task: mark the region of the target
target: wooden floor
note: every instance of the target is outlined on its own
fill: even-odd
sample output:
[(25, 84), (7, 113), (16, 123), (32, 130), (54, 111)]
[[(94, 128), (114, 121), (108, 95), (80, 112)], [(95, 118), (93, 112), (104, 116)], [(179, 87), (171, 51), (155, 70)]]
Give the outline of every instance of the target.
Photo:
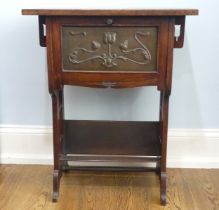
[(144, 173), (140, 172), (136, 173), (112, 172), (74, 172), (64, 174), (61, 185), (59, 203), (51, 203), (52, 171), (52, 166), (47, 166), (0, 165), (0, 210), (27, 210), (31, 209), (68, 210), (144, 210), (165, 209), (172, 210), (176, 209), (189, 210), (219, 210), (219, 170), (202, 170), (180, 169), (168, 169), (168, 201), (166, 207), (159, 206), (159, 181), (155, 173)]

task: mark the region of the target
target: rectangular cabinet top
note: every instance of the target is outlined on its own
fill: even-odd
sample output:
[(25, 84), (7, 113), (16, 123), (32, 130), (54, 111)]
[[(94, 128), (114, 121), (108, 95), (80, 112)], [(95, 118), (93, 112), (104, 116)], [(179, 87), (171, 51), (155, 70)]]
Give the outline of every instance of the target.
[(119, 9), (113, 10), (76, 10), (46, 9), (23, 9), (22, 12), (23, 15), (30, 15), (51, 16), (107, 16), (111, 15), (120, 16), (177, 16), (194, 15), (198, 15), (198, 10), (196, 9), (148, 9), (142, 10), (117, 10)]

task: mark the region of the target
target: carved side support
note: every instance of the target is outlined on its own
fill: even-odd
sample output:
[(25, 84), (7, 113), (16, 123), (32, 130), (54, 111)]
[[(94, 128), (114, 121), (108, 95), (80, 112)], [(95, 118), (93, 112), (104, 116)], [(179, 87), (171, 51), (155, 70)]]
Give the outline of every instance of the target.
[(167, 177), (166, 170), (167, 147), (168, 122), (169, 99), (171, 93), (172, 73), (173, 54), (174, 42), (174, 27), (175, 21), (174, 17), (169, 19), (168, 34), (168, 38), (167, 59), (166, 71), (165, 82), (165, 89), (160, 92), (160, 116), (159, 114), (160, 122), (160, 132), (161, 148), (160, 179), (160, 196), (161, 204), (164, 205), (166, 204), (166, 181)]
[(46, 16), (40, 16), (38, 17), (39, 31), (39, 38), (40, 46), (42, 47), (46, 47), (46, 37), (44, 33), (44, 25), (46, 24), (45, 17)]
[(175, 19), (170, 17), (169, 24), (168, 40), (167, 57), (166, 75), (165, 80), (165, 90), (161, 91), (160, 96), (160, 129), (161, 149), (161, 156), (160, 177), (160, 196), (161, 204), (164, 205), (166, 204), (166, 181), (167, 177), (166, 170), (167, 147), (167, 143), (168, 125), (168, 118), (169, 102), (169, 98), (171, 93), (172, 73), (173, 52), (174, 44), (174, 29)]
[[(47, 51), (48, 76), (49, 92), (51, 96), (52, 100), (52, 107), (53, 129), (53, 147), (54, 161), (53, 184), (53, 189), (52, 198), (53, 202), (57, 201), (59, 193), (60, 178), (62, 174), (60, 162), (59, 158), (61, 153), (61, 149), (63, 132), (64, 106), (63, 95), (63, 88), (61, 84), (60, 80), (57, 79), (57, 70), (55, 60), (55, 53), (53, 39), (54, 34), (53, 27), (53, 21), (51, 17), (47, 17), (39, 16), (40, 39), (42, 41), (46, 41)], [(43, 32), (43, 24), (46, 23), (46, 33), (47, 39), (45, 39)]]

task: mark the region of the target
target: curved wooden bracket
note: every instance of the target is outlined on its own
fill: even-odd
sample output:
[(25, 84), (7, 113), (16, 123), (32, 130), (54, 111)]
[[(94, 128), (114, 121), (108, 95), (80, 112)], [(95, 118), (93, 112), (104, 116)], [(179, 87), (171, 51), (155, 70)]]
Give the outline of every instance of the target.
[(46, 47), (46, 38), (44, 28), (45, 22), (45, 18), (46, 20), (45, 16), (40, 16), (38, 17), (39, 27), (39, 38), (40, 46), (42, 47)]
[(184, 39), (185, 27), (185, 16), (177, 16), (179, 17), (175, 17), (175, 31), (177, 26), (179, 27), (178, 29), (180, 32), (179, 36), (175, 36), (174, 43), (174, 48), (182, 48), (184, 43)]

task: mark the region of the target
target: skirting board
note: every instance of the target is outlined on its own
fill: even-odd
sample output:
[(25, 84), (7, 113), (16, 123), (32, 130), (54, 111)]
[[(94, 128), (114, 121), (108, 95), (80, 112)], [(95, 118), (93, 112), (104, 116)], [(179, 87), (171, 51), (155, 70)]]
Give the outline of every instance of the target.
[[(2, 125), (0, 128), (0, 164), (47, 164), (53, 164), (52, 131), (51, 127), (35, 126), (18, 126)], [(219, 155), (218, 151), (219, 145), (219, 129), (170, 129), (168, 133), (168, 145), (167, 166), (171, 168), (219, 168)]]

